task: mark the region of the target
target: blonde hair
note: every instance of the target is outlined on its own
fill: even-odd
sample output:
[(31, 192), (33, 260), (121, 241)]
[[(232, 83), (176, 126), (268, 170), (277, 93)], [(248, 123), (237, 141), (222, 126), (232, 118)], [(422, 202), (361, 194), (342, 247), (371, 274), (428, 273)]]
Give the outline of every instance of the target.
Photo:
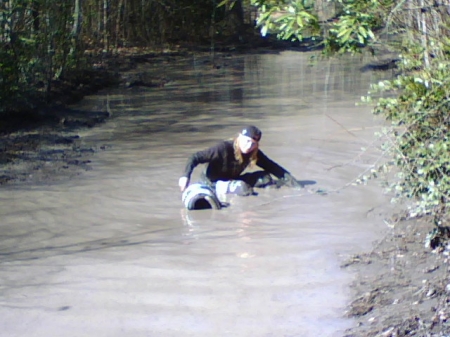
[(239, 147), (238, 140), (239, 136), (235, 138), (233, 143), (235, 159), (242, 165), (246, 160), (247, 159), (248, 163), (247, 164), (251, 167), (256, 165), (257, 159), (258, 147), (257, 147), (251, 152), (249, 157), (244, 159), (244, 157)]

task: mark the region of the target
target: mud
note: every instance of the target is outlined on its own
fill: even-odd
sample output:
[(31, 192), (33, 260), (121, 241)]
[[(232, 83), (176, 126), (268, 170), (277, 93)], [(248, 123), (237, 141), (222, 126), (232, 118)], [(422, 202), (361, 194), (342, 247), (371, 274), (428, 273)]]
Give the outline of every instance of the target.
[(372, 251), (354, 256), (342, 265), (345, 268), (358, 271), (359, 279), (353, 285), (357, 297), (351, 302), (348, 315), (357, 318), (358, 323), (354, 328), (349, 330), (345, 336), (445, 336), (450, 333), (449, 308), (450, 293), (449, 268), (449, 256), (448, 247), (441, 247), (433, 250), (425, 246), (428, 234), (434, 227), (430, 218), (410, 219), (394, 217), (387, 224), (387, 231), (384, 238), (377, 243)]

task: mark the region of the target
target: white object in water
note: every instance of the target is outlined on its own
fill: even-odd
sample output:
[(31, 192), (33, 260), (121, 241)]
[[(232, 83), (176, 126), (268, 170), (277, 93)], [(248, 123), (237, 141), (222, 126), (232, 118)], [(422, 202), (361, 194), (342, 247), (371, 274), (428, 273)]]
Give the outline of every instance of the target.
[(183, 192), (182, 196), (182, 200), (184, 205), (188, 210), (209, 209), (221, 209), (221, 204), (215, 193), (213, 189), (207, 185), (196, 183), (191, 185)]
[(246, 196), (254, 194), (253, 193), (253, 188), (249, 185), (243, 181), (239, 180), (222, 181), (220, 180), (216, 182), (216, 191), (218, 195), (230, 194), (234, 194), (242, 196)]

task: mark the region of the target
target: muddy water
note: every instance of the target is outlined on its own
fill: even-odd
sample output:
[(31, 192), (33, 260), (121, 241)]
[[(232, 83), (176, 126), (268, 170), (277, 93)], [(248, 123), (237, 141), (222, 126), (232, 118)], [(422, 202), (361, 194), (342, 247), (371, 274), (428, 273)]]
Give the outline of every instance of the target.
[[(171, 81), (159, 89), (137, 88), (110, 91), (86, 98), (77, 108), (98, 109), (108, 100), (114, 116), (99, 128), (81, 131), (85, 143), (108, 148), (93, 158), (91, 171), (64, 183), (2, 188), (0, 192), (0, 263), (0, 323), (4, 336), (340, 336), (353, 322), (343, 316), (351, 294), (349, 285), (355, 276), (339, 266), (351, 254), (368, 249), (384, 230), (383, 215), (389, 210), (388, 201), (376, 183), (365, 186), (348, 186), (350, 182), (367, 169), (378, 157), (377, 151), (361, 151), (362, 146), (370, 149), (378, 123), (366, 108), (354, 104), (378, 75), (359, 72), (363, 61), (355, 58), (320, 62), (313, 68), (308, 64), (311, 54), (285, 52), (278, 54), (217, 57), (215, 68), (202, 56), (145, 67), (138, 71), (157, 72)], [(261, 146), (265, 153), (290, 171), (306, 185), (301, 191), (285, 188), (258, 191), (258, 196), (229, 198), (230, 206), (219, 211), (187, 211), (182, 208), (177, 182), (189, 154), (232, 136), (246, 123), (257, 124), (263, 131)]]

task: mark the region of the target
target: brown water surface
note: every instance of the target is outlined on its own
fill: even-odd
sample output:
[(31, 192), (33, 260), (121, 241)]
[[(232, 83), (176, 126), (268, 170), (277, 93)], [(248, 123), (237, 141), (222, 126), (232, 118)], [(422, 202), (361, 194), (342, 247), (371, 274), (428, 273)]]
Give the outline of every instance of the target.
[[(351, 295), (349, 286), (354, 276), (339, 267), (345, 258), (362, 250), (368, 250), (385, 228), (381, 217), (389, 211), (388, 199), (377, 184), (366, 186), (346, 186), (369, 167), (379, 155), (376, 151), (361, 151), (362, 146), (370, 149), (379, 124), (370, 113), (370, 107), (354, 106), (378, 75), (361, 72), (362, 60), (354, 58), (320, 62), (312, 68), (309, 64), (310, 53), (283, 52), (278, 54), (220, 56), (217, 60), (219, 67), (212, 68), (203, 54), (181, 61), (142, 67), (139, 71), (157, 72), (172, 80), (165, 87), (112, 90), (88, 97), (77, 108), (96, 109), (109, 98), (113, 116), (105, 125), (80, 132), (86, 144), (109, 146), (93, 158), (92, 170), (76, 178), (62, 183), (5, 187), (0, 190), (0, 302), (0, 321), (3, 336), (270, 336), (342, 336), (344, 330), (354, 323), (343, 315)], [(229, 198), (230, 207), (217, 211), (211, 210), (188, 212), (182, 207), (177, 182), (189, 154), (235, 135), (243, 124), (257, 124), (263, 131), (261, 146), (265, 153), (302, 181), (312, 183), (300, 191), (287, 188), (260, 190), (258, 196)], [(196, 168), (194, 181), (202, 169)], [(319, 189), (329, 193), (313, 193)]]

